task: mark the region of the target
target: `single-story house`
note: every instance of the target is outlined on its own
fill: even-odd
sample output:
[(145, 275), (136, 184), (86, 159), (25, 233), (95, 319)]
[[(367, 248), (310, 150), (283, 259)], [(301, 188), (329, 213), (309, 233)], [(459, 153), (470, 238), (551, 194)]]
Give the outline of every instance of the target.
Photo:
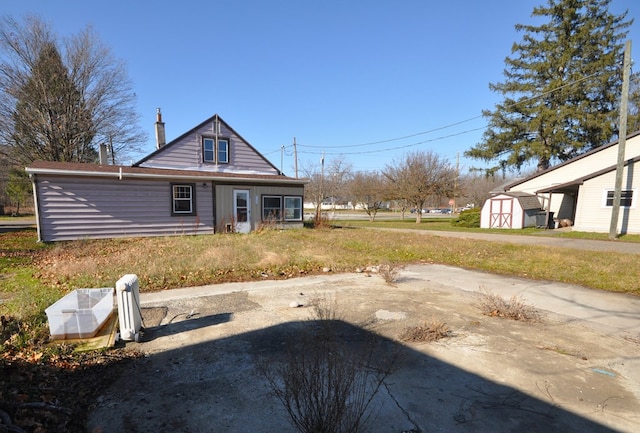
[[(281, 228), (303, 227), (303, 199), (305, 180), (285, 176), (270, 162), (216, 114), (169, 143), (165, 143), (164, 124), (158, 109), (156, 125), (157, 150), (130, 166), (39, 161), (33, 162), (26, 169), (32, 180), (35, 201), (38, 235), (39, 241), (56, 241), (92, 238), (106, 238), (237, 232), (245, 233), (264, 225)], [(101, 149), (101, 161), (106, 160)]]
[[(615, 141), (526, 178), (519, 179), (504, 186), (486, 201), (490, 202), (496, 196), (506, 193), (524, 193), (536, 196), (540, 204), (540, 208), (553, 215), (556, 221), (570, 221), (576, 231), (608, 233), (610, 229), (619, 145), (619, 141)], [(636, 174), (635, 166), (640, 160), (640, 130), (626, 137), (621, 202), (619, 217), (617, 223), (618, 233), (640, 234), (640, 212), (638, 205), (640, 182), (640, 175)], [(484, 206), (480, 226), (491, 226), (489, 212), (485, 215)]]
[(519, 229), (539, 225), (539, 216), (541, 212), (540, 200), (533, 194), (518, 192), (504, 192), (493, 196), (485, 202), (481, 210), (481, 228), (498, 228)]

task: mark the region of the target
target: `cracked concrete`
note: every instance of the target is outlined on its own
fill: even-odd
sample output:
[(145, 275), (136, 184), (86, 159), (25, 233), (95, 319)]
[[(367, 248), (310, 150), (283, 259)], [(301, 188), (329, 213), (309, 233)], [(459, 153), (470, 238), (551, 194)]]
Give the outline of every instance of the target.
[[(393, 287), (376, 276), (368, 278), (361, 274), (326, 275), (292, 280), (229, 284), (142, 294), (146, 330), (140, 343), (126, 343), (126, 347), (144, 351), (148, 356), (105, 392), (90, 416), (90, 432), (294, 432), (285, 411), (255, 366), (258, 359), (272, 360), (292, 349), (312, 316), (311, 300), (325, 297), (335, 303), (336, 316), (344, 326), (340, 335), (354, 347), (375, 335), (388, 354), (401, 353), (374, 402), (369, 432), (469, 432), (484, 431), (573, 432), (596, 431), (636, 432), (640, 423), (640, 299), (560, 284), (502, 277), (438, 265), (416, 265), (407, 267)], [(516, 294), (539, 310), (543, 319), (538, 323), (523, 323), (482, 315), (478, 306), (481, 286), (506, 298)], [(434, 343), (407, 343), (399, 340), (400, 333), (409, 326), (417, 326), (434, 319), (447, 323), (452, 336)], [(294, 300), (302, 307), (289, 307)]]

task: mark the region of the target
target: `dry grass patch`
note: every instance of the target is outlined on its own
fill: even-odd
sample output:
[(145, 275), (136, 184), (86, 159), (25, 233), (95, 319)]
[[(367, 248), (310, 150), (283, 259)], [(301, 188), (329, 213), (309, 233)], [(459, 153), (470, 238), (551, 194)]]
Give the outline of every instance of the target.
[(433, 342), (445, 338), (450, 337), (452, 333), (447, 324), (439, 320), (432, 318), (430, 322), (426, 322), (421, 325), (406, 328), (400, 333), (399, 338), (401, 341), (410, 342)]
[(532, 306), (525, 303), (523, 299), (518, 296), (513, 296), (508, 300), (496, 294), (485, 291), (483, 291), (480, 303), (480, 308), (483, 314), (493, 317), (498, 317), (527, 322), (536, 322), (540, 320), (540, 316), (537, 310)]

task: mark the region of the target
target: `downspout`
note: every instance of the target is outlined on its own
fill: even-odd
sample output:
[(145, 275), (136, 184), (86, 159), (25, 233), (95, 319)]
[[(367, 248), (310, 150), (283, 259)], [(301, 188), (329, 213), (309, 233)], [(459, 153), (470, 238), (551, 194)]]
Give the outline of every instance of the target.
[[(546, 215), (545, 220), (547, 225), (546, 229), (549, 229), (551, 225), (549, 220), (551, 204), (553, 193), (552, 191), (549, 191), (549, 198), (547, 207), (546, 211)], [(553, 228), (555, 228), (555, 222), (552, 227)]]
[(37, 191), (37, 182), (36, 175), (32, 174), (29, 174), (30, 179), (31, 177), (33, 191), (34, 207), (36, 219), (36, 223), (37, 233), (38, 242), (43, 242), (41, 234), (41, 225), (39, 208), (39, 204)]

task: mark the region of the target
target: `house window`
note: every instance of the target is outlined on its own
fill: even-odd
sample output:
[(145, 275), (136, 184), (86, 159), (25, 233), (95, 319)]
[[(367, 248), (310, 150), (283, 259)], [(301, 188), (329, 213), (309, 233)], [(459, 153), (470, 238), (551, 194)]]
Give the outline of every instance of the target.
[(195, 184), (171, 184), (172, 192), (172, 215), (180, 216), (191, 215), (195, 215), (195, 199), (194, 194), (195, 188)]
[(284, 211), (285, 215), (284, 217), (285, 221), (302, 221), (302, 197), (298, 196), (286, 196), (284, 200), (285, 200)]
[(228, 156), (229, 144), (227, 139), (218, 139), (218, 147), (217, 151), (218, 159), (218, 163), (225, 163), (225, 164), (229, 162)]
[(282, 217), (282, 196), (263, 196), (262, 217), (263, 221), (280, 221)]
[(203, 161), (209, 163), (218, 163), (225, 164), (229, 163), (229, 140), (226, 138), (217, 138), (217, 146), (215, 138), (204, 137), (202, 141), (203, 157)]
[[(633, 198), (634, 194), (634, 190), (621, 190), (620, 206), (630, 208), (635, 207)], [(613, 205), (614, 194), (614, 190), (605, 190), (605, 207), (612, 207)]]
[(302, 196), (290, 196), (264, 195), (262, 198), (262, 217), (263, 221), (302, 221)]

